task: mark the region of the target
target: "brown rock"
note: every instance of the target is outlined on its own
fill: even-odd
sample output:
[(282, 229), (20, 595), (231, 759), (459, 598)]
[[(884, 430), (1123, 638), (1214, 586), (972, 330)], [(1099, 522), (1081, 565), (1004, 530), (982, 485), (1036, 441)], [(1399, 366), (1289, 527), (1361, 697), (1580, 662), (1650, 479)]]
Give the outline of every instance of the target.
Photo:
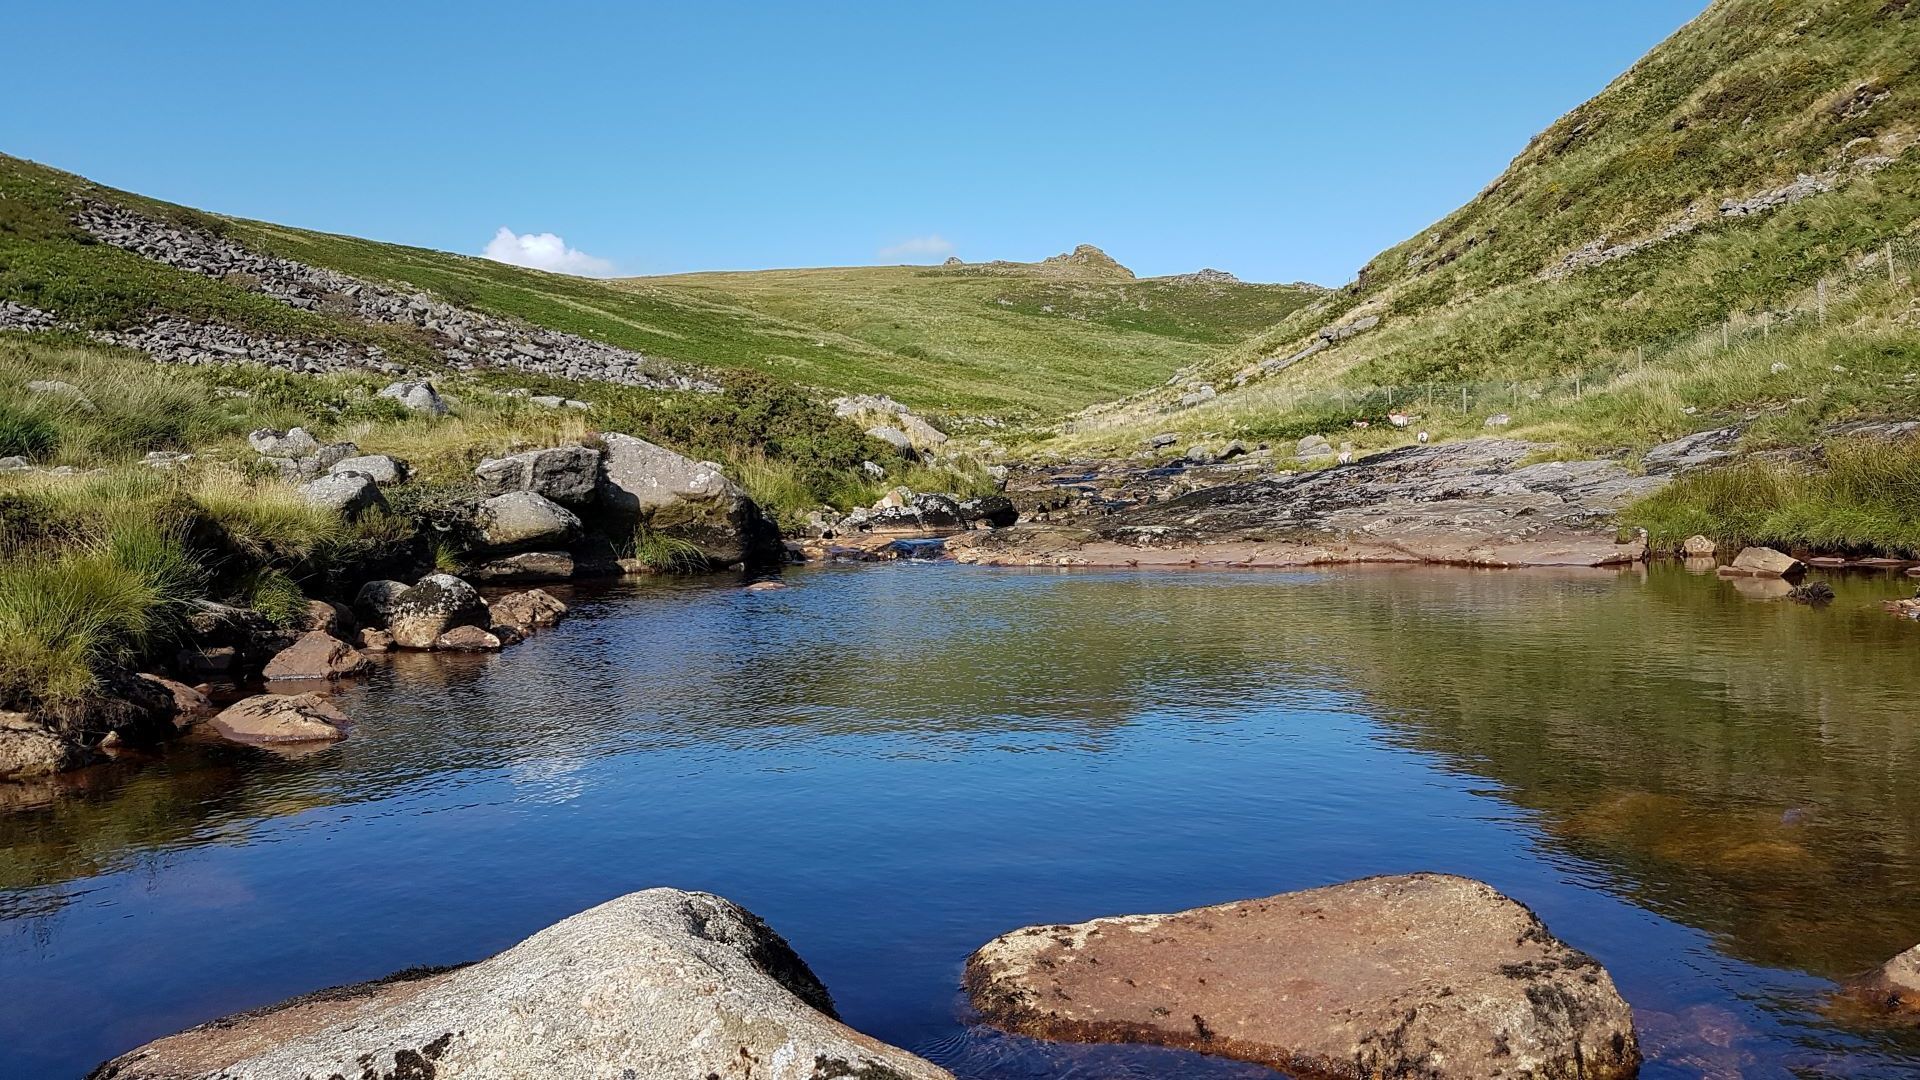
[(17, 781), (49, 776), (84, 764), (88, 756), (84, 748), (32, 721), (24, 712), (0, 712), (0, 781)]
[(143, 673), (137, 677), (158, 687), (168, 695), (172, 703), (174, 726), (183, 729), (214, 714), (215, 710), (211, 701), (205, 693), (179, 682), (159, 676)]
[(1598, 962), (1558, 941), (1527, 908), (1479, 882), (1445, 874), (1382, 877), (1166, 915), (1131, 916), (1017, 930), (983, 946), (966, 963), (966, 987), (975, 1006), (994, 1025), (1026, 1036), (1086, 1042), (1137, 1042), (1180, 1047), (1261, 1064), (1299, 1075), (1333, 1077), (1417, 1076), (1429, 1080), (1475, 1080), (1495, 1076), (1608, 1080), (1635, 1076), (1641, 1059), (1629, 1009)]
[(440, 635), (432, 644), (433, 649), (443, 651), (498, 651), (502, 646), (501, 640), (493, 634), (476, 626), (469, 625), (456, 627)]
[(1880, 967), (1849, 981), (1846, 985), (1848, 995), (1876, 1010), (1920, 1017), (1920, 945), (1901, 953)]
[(307, 614), (304, 624), (305, 631), (316, 631), (328, 634), (337, 634), (341, 630), (338, 614), (332, 605), (318, 599), (310, 599), (307, 603)]
[(500, 642), (501, 647), (509, 647), (524, 642), (531, 634), (520, 626), (509, 624), (496, 624), (487, 631)]
[(314, 629), (304, 634), (291, 646), (275, 655), (266, 665), (262, 675), (269, 681), (284, 681), (318, 679), (334, 679), (363, 674), (372, 668), (371, 661), (355, 649), (324, 631)]
[(265, 694), (247, 698), (225, 709), (211, 721), (212, 729), (231, 741), (252, 745), (328, 742), (344, 739), (350, 722), (346, 715), (320, 695), (310, 693), (298, 695)]
[(1703, 535), (1696, 534), (1687, 538), (1682, 544), (1682, 553), (1687, 556), (1711, 556), (1716, 554), (1718, 549), (1715, 541)]
[(782, 582), (767, 580), (752, 583), (746, 587), (746, 591), (753, 592), (782, 590), (789, 587)]
[(384, 652), (394, 648), (394, 641), (391, 634), (383, 630), (368, 628), (362, 628), (358, 634), (359, 648), (364, 651), (377, 652)]
[(492, 603), (491, 610), (495, 624), (519, 627), (524, 632), (535, 628), (555, 625), (567, 614), (568, 608), (563, 602), (543, 590), (532, 589), (500, 598)]
[(1804, 572), (1806, 568), (1799, 560), (1770, 548), (1758, 547), (1748, 547), (1743, 549), (1730, 565), (1721, 569), (1723, 576), (1791, 577)]

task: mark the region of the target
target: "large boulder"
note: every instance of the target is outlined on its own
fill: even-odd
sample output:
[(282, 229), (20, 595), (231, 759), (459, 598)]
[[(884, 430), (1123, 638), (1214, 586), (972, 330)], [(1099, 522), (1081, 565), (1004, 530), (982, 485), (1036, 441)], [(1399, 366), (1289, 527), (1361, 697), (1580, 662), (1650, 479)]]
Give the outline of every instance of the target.
[(428, 576), (393, 599), (388, 608), (386, 623), (395, 645), (402, 648), (429, 649), (447, 631), (458, 626), (476, 626), (484, 629), (491, 623), (487, 604), (472, 585), (452, 575), (442, 573)]
[(347, 519), (353, 519), (376, 507), (383, 508), (387, 505), (377, 484), (366, 476), (358, 473), (342, 473), (322, 476), (298, 487), (299, 497), (309, 506), (339, 514)]
[(444, 416), (450, 411), (448, 406), (431, 383), (423, 381), (402, 381), (390, 384), (378, 392), (378, 397), (396, 400), (407, 409), (435, 417)]
[(726, 477), (717, 463), (696, 461), (642, 439), (620, 434), (607, 434), (602, 458), (599, 496), (604, 513), (619, 527), (642, 529), (691, 544), (709, 564), (771, 564), (782, 557), (778, 531), (749, 497)]
[(533, 491), (515, 491), (483, 500), (478, 507), (475, 520), (476, 536), (482, 545), (495, 550), (563, 546), (580, 536), (582, 522), (571, 510)]
[(1449, 875), (1414, 874), (1371, 879), (1165, 915), (1128, 916), (1018, 930), (988, 943), (968, 960), (964, 982), (975, 1006), (994, 1026), (1033, 1037), (1088, 1042), (1137, 1042), (1182, 1047), (1307, 1075), (1476, 1080), (1494, 1076), (1607, 1080), (1634, 1076), (1641, 1061), (1630, 1010), (1599, 963), (1558, 941), (1528, 909), (1482, 883)]
[(278, 653), (266, 665), (262, 674), (268, 681), (330, 680), (364, 674), (373, 668), (372, 661), (346, 643), (324, 630), (311, 630), (301, 636), (292, 645)]
[(320, 445), (317, 439), (302, 427), (295, 427), (286, 431), (274, 429), (258, 429), (248, 435), (249, 446), (262, 456), (274, 458), (297, 459), (308, 457), (318, 452)]
[(516, 491), (531, 491), (560, 504), (577, 509), (592, 503), (598, 486), (599, 452), (583, 445), (529, 451), (500, 458), (484, 459), (473, 472), (485, 494), (498, 495)]
[(228, 707), (212, 719), (210, 726), (223, 737), (238, 743), (263, 746), (333, 742), (346, 738), (349, 721), (346, 715), (319, 694), (295, 695), (262, 694), (247, 698)]
[(101, 1066), (93, 1076), (118, 1080), (274, 1080), (285, 1077), (399, 1077), (480, 1078), (558, 1077), (807, 1080), (953, 1080), (944, 1069), (839, 1024), (827, 991), (785, 940), (754, 915), (716, 895), (655, 889), (629, 894), (555, 924), (490, 959), (452, 970), (404, 973), (386, 980), (331, 990), (197, 1027), (145, 1045)]

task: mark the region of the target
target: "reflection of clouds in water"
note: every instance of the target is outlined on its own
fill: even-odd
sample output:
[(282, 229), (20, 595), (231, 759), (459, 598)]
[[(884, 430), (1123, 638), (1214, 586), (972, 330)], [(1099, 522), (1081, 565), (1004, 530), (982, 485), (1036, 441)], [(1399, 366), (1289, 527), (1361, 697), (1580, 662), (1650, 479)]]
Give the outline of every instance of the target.
[(1175, 1076), (1184, 1080), (1273, 1080), (1278, 1074), (1263, 1067), (1158, 1047), (1118, 1045), (1081, 1045), (1049, 1042), (1011, 1035), (977, 1024), (912, 1047), (912, 1051), (953, 1073), (961, 1080), (1164, 1080)]
[(587, 787), (582, 774), (588, 763), (586, 759), (576, 756), (549, 756), (536, 759), (514, 761), (506, 768), (507, 776), (516, 789), (516, 801), (549, 804), (559, 804), (577, 800)]

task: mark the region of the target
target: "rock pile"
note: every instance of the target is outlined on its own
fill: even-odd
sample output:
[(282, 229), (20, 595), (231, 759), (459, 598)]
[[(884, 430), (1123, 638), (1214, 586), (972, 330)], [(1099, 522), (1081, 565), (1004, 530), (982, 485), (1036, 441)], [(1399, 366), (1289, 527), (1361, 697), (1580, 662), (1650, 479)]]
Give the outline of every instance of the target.
[[(460, 370), (480, 368), (519, 370), (573, 380), (600, 380), (660, 389), (715, 390), (713, 384), (675, 373), (659, 361), (608, 344), (458, 307), (417, 292), (406, 292), (292, 260), (255, 252), (232, 240), (206, 231), (164, 222), (107, 202), (91, 201), (79, 205), (75, 222), (98, 240), (174, 268), (246, 285), (295, 309), (341, 313), (371, 324), (399, 326), (427, 332), (445, 364)], [(240, 358), (299, 371), (324, 371), (355, 367), (400, 371), (376, 346), (255, 338), (218, 325), (167, 319), (102, 339), (148, 351), (164, 362), (202, 363)]]

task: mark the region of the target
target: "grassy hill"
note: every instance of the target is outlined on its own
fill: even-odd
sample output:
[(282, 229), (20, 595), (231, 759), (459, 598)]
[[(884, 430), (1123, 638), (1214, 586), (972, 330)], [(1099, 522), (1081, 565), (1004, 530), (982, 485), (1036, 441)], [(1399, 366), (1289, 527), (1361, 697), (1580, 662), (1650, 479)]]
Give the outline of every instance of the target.
[(1920, 262), (1920, 90), (1920, 4), (1902, 0), (1719, 0), (1598, 94), (1532, 139), (1506, 170), (1465, 206), (1367, 263), (1352, 284), (1197, 366), (1180, 381), (1215, 385), (1220, 397), (1191, 410), (1171, 409), (1184, 384), (1091, 411), (1051, 445), (1072, 451), (1132, 449), (1149, 430), (1283, 437), (1315, 431), (1349, 430), (1362, 450), (1409, 437), (1382, 424), (1355, 431), (1352, 420), (1379, 421), (1392, 405), (1423, 413), (1436, 438), (1479, 431), (1494, 414), (1510, 415), (1514, 432), (1564, 439), (1593, 449), (1631, 447), (1732, 421), (1753, 423), (1753, 440), (1800, 444), (1832, 418), (1874, 412), (1920, 412), (1913, 275)]
[(159, 314), (178, 314), (290, 337), (334, 337), (374, 344), (417, 363), (430, 355), (404, 335), (321, 312), (296, 310), (236, 284), (179, 272), (92, 240), (71, 223), (75, 196), (117, 202), (180, 224), (212, 230), (259, 250), (372, 280), (421, 289), (451, 303), (615, 344), (683, 368), (757, 370), (822, 391), (887, 393), (929, 413), (1034, 419), (1157, 385), (1173, 371), (1222, 351), (1318, 295), (1311, 287), (1245, 285), (1183, 280), (1133, 281), (1130, 274), (1104, 277), (1081, 264), (995, 264), (992, 274), (904, 267), (708, 275), (609, 282), (549, 274), (472, 257), (212, 215), (101, 187), (69, 174), (0, 154), (0, 297), (42, 308), (95, 329), (119, 328)]

